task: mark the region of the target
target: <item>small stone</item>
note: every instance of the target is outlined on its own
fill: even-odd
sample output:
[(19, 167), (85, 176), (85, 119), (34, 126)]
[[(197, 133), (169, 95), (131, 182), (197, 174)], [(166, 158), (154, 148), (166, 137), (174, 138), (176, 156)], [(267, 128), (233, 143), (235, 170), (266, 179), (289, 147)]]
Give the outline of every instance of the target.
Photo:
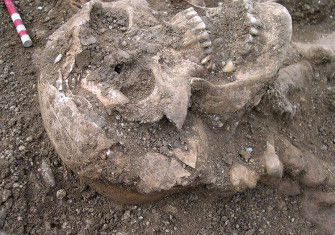
[(18, 149), (20, 150), (18, 151), (23, 151), (27, 148), (26, 147), (22, 145), (21, 146), (20, 145)]
[(54, 63), (55, 65), (56, 63), (57, 65), (58, 61), (59, 63), (62, 58), (62, 54), (60, 54), (55, 58)]
[(127, 209), (121, 218), (121, 220), (126, 220), (130, 218), (130, 211), (128, 210)]
[(249, 161), (251, 157), (251, 153), (244, 150), (241, 150), (239, 153), (239, 154), (247, 163)]
[(234, 72), (236, 68), (235, 67), (234, 63), (230, 60), (228, 61), (227, 61), (223, 69), (223, 72), (228, 73)]
[(37, 8), (38, 10), (42, 10), (44, 8), (42, 6), (38, 6)]
[(65, 197), (67, 193), (66, 192), (64, 189), (61, 189), (56, 192), (56, 197), (61, 200)]
[(251, 147), (247, 147), (245, 151), (249, 153), (252, 153), (253, 152), (253, 148)]
[(7, 217), (7, 213), (6, 213), (5, 209), (1, 209), (3, 210), (0, 210), (0, 229), (2, 229), (5, 223), (6, 217)]
[(10, 190), (4, 189), (2, 192), (2, 202), (6, 202), (12, 194)]
[(31, 142), (33, 139), (33, 137), (31, 136), (27, 137), (26, 140), (27, 142)]
[(102, 229), (103, 230), (107, 230), (109, 226), (107, 225), (109, 224), (103, 224)]
[(40, 169), (41, 174), (43, 179), (47, 186), (52, 187), (56, 186), (55, 185), (55, 180), (54, 175), (52, 171), (52, 170), (49, 165), (45, 159), (42, 159), (42, 161)]
[(321, 148), (322, 151), (327, 151), (328, 149), (329, 148), (325, 145), (322, 145)]
[(4, 60), (0, 60), (0, 64), (1, 66), (4, 62)]

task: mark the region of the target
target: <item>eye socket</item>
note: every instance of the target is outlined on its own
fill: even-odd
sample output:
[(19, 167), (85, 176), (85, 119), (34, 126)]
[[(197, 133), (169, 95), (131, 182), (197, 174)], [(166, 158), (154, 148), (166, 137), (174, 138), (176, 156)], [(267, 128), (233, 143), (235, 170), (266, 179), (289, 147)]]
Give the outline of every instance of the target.
[(118, 63), (120, 64), (116, 64), (114, 68), (114, 71), (119, 74), (120, 74), (124, 66), (124, 64)]

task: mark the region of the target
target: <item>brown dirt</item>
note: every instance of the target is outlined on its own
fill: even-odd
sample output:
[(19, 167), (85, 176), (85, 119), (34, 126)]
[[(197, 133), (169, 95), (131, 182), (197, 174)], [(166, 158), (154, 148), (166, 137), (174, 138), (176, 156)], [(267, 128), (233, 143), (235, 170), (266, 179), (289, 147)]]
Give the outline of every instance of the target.
[[(34, 47), (27, 49), (22, 47), (3, 4), (0, 7), (0, 36), (2, 40), (0, 55), (0, 184), (0, 234), (146, 234), (156, 233), (179, 234), (324, 234), (322, 230), (304, 219), (301, 208), (302, 196), (286, 197), (278, 195), (277, 189), (266, 186), (260, 186), (254, 190), (237, 194), (231, 198), (223, 199), (204, 191), (177, 194), (151, 204), (136, 206), (121, 206), (99, 195), (79, 181), (77, 177), (64, 166), (56, 154), (44, 130), (39, 110), (37, 91), (37, 70), (32, 63), (32, 54), (38, 49), (44, 47), (47, 37), (74, 13), (63, 1), (17, 1), (17, 5), (34, 41)], [(227, 159), (240, 157), (238, 153), (229, 151), (236, 148), (232, 139), (241, 140), (237, 144), (241, 150), (251, 146), (254, 150), (253, 154), (259, 152), (265, 138), (262, 134), (265, 128), (281, 129), (280, 133), (288, 138), (296, 145), (330, 162), (334, 161), (335, 150), (334, 119), (334, 91), (327, 88), (335, 86), (334, 74), (330, 75), (334, 67), (319, 67), (315, 72), (314, 77), (303, 94), (304, 101), (294, 119), (290, 120), (274, 115), (266, 96), (259, 106), (250, 112), (246, 117), (242, 117), (233, 136), (219, 136), (212, 144), (223, 151)], [(309, 37), (313, 39), (319, 34), (327, 32), (334, 27), (333, 1), (329, 0), (322, 3), (303, 1), (283, 1), (296, 19), (295, 25), (296, 39)], [(55, 176), (55, 186), (45, 185), (40, 169), (42, 159), (46, 159)], [(216, 116), (206, 117), (214, 129), (222, 126), (220, 120)], [(57, 199), (56, 192), (60, 189), (66, 190), (66, 196), (62, 199)], [(164, 119), (160, 125), (170, 125)], [(319, 14), (325, 10), (330, 14)], [(305, 4), (302, 11), (301, 2)], [(229, 143), (225, 147), (221, 143)], [(306, 29), (313, 29), (312, 33)]]

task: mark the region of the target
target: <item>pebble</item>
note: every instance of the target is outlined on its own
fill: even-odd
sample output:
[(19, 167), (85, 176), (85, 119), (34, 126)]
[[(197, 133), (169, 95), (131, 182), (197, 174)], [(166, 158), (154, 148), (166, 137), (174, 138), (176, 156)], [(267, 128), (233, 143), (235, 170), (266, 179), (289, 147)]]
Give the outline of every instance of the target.
[(1, 66), (4, 62), (4, 60), (0, 60), (0, 64)]
[(107, 230), (109, 228), (108, 224), (103, 224), (102, 229), (103, 230)]
[(26, 147), (22, 145), (21, 146), (20, 145), (18, 149), (20, 150), (18, 151), (23, 151), (27, 148)]
[(62, 54), (60, 54), (55, 58), (54, 63), (55, 65), (56, 63), (57, 65), (58, 61), (59, 63), (62, 58), (63, 57)]
[(321, 148), (322, 151), (327, 151), (328, 149), (329, 148), (325, 145), (322, 145)]
[(0, 229), (2, 229), (4, 225), (7, 215), (6, 211), (4, 210), (6, 209), (2, 209), (1, 211), (0, 209)]
[(18, 188), (22, 186), (18, 183), (14, 183), (12, 187), (14, 188)]
[(66, 192), (64, 189), (61, 189), (56, 192), (56, 197), (61, 200), (65, 197), (67, 193)]
[(253, 152), (253, 148), (251, 147), (247, 147), (246, 150), (246, 152), (251, 153)]
[(121, 220), (126, 220), (130, 218), (130, 211), (128, 210), (127, 209), (121, 218)]
[(242, 149), (239, 153), (239, 154), (247, 163), (249, 161), (251, 157), (251, 153), (247, 151), (243, 150)]
[(2, 192), (2, 202), (6, 202), (8, 199), (12, 194), (10, 190), (4, 189)]
[(52, 170), (49, 165), (45, 159), (42, 159), (42, 161), (40, 169), (41, 174), (44, 181), (49, 187), (54, 187), (55, 185), (55, 180), (54, 175), (52, 171)]

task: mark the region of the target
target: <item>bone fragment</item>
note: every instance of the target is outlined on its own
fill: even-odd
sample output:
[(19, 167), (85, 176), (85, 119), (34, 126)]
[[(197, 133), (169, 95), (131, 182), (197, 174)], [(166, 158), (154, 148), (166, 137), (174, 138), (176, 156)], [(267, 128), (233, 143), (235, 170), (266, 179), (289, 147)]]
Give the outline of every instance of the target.
[(250, 170), (244, 166), (239, 164), (233, 166), (230, 171), (230, 180), (232, 185), (235, 190), (240, 192), (243, 191), (248, 188), (252, 188), (256, 187), (257, 183), (259, 177), (257, 173), (251, 170)]
[(282, 178), (283, 174), (283, 165), (279, 159), (278, 155), (276, 154), (274, 146), (271, 143), (267, 142), (267, 147), (263, 155), (263, 158), (265, 162), (266, 171), (269, 176), (278, 178)]

